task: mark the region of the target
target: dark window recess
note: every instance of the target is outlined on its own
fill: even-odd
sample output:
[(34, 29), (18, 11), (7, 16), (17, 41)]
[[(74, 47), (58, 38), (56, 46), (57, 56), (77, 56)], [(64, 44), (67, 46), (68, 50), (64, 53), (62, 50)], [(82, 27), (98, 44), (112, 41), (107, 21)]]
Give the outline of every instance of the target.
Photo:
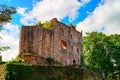
[(75, 58), (73, 61), (73, 64), (76, 64)]
[(73, 51), (73, 46), (71, 46), (71, 50)]
[(79, 55), (80, 50), (81, 49), (77, 48), (77, 52)]

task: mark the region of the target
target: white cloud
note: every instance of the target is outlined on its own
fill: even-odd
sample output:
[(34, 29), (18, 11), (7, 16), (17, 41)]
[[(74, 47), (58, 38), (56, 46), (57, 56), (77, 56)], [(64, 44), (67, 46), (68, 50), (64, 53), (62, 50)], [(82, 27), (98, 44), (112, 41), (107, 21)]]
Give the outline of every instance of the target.
[(3, 61), (7, 61), (13, 59), (11, 58), (15, 58), (18, 54), (19, 39), (18, 35), (19, 37), (19, 30), (18, 25), (14, 25), (10, 23), (9, 23), (5, 25), (4, 26), (4, 31), (3, 29), (0, 33), (0, 36), (4, 39), (0, 41), (0, 46), (9, 46), (11, 49), (7, 51), (1, 53), (2, 55), (2, 57)]
[(113, 0), (115, 1), (111, 0), (105, 0), (104, 3), (104, 4), (98, 6), (93, 12), (93, 13), (90, 14), (83, 22), (79, 22), (77, 25), (77, 27), (76, 27), (78, 31), (84, 30), (83, 31), (85, 35), (85, 32), (97, 31), (101, 31), (107, 34), (112, 34), (116, 33), (120, 34), (120, 26), (119, 28), (120, 24), (120, 7), (119, 3), (120, 5), (120, 0)]
[(91, 1), (92, 0), (81, 0), (81, 3), (84, 4), (85, 4)]
[(25, 12), (27, 9), (28, 8), (24, 8), (18, 7), (17, 9), (17, 13), (22, 15), (25, 16)]
[[(41, 21), (43, 22), (47, 20), (49, 20), (53, 18), (56, 18), (60, 20), (68, 16), (69, 17), (69, 21), (71, 21), (75, 19), (77, 17), (79, 8), (90, 1), (91, 0), (82, 0), (82, 2), (80, 2), (76, 0), (43, 0), (39, 2), (36, 2), (33, 7), (33, 10), (28, 13), (24, 13), (19, 12), (20, 15), (22, 15), (21, 22), (26, 25), (29, 24), (33, 24), (37, 21)], [(25, 8), (23, 11), (24, 12)]]

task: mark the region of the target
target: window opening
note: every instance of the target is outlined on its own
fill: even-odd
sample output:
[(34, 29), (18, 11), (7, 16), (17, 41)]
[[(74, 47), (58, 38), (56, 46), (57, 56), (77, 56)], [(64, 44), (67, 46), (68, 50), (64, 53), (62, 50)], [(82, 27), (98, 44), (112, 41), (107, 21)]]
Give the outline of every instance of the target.
[(61, 40), (61, 46), (63, 49), (67, 49), (67, 43), (65, 41)]
[(71, 46), (71, 50), (73, 51), (73, 46)]
[(77, 50), (78, 55), (80, 51), (78, 47)]
[(76, 64), (75, 58), (73, 61), (73, 64)]

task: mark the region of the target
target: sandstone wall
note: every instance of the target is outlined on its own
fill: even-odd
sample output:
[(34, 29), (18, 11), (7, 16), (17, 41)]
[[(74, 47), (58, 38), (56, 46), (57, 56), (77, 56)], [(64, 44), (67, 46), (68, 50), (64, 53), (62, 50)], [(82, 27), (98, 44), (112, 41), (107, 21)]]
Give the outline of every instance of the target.
[(54, 26), (54, 29), (52, 30), (46, 29), (40, 26), (23, 26), (21, 31), (20, 38), (20, 47), (19, 56), (22, 56), (23, 53), (33, 53), (35, 55), (46, 58), (49, 56), (53, 56), (55, 60), (61, 61), (60, 62), (64, 65), (72, 65), (73, 63), (78, 64), (80, 63), (80, 55), (82, 52), (82, 45), (81, 47), (82, 41), (82, 33), (79, 32), (75, 30), (75, 27), (71, 25), (72, 26), (68, 26), (60, 22), (55, 19), (52, 19), (50, 23), (53, 28)]

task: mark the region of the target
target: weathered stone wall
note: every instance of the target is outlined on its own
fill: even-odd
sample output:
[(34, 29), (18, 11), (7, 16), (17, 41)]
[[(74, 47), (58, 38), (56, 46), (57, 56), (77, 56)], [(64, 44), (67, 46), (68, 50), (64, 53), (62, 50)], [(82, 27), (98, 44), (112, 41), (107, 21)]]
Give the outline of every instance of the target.
[(21, 55), (25, 52), (29, 52), (33, 53), (38, 56), (40, 56), (46, 58), (49, 56), (53, 56), (55, 60), (61, 61), (60, 62), (64, 65), (69, 65), (75, 63), (75, 64), (79, 64), (80, 62), (80, 55), (82, 52), (82, 45), (81, 47), (82, 41), (82, 31), (81, 33), (75, 30), (75, 27), (71, 25), (72, 26), (68, 26), (58, 21), (56, 20), (58, 19), (52, 19), (50, 22), (51, 26), (55, 28), (51, 30), (43, 28), (44, 27), (36, 26), (23, 26), (21, 31), (20, 40), (20, 47), (19, 56), (23, 56)]

